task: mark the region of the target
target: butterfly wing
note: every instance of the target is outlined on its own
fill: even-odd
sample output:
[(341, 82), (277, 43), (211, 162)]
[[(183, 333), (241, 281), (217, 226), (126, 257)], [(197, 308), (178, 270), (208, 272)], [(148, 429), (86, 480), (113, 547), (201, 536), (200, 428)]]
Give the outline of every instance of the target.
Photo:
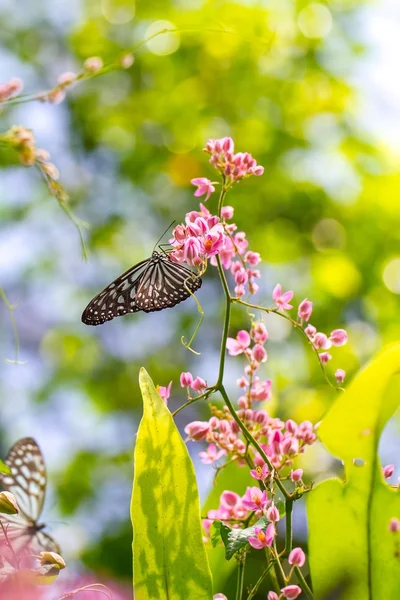
[(129, 269), (112, 282), (93, 299), (85, 309), (82, 315), (82, 322), (86, 324), (95, 326), (122, 315), (140, 310), (135, 303), (137, 287), (140, 279), (151, 259), (146, 259)]
[(178, 263), (173, 262), (167, 254), (157, 254), (150, 263), (140, 279), (136, 294), (136, 304), (137, 310), (142, 310), (145, 312), (153, 312), (172, 307), (185, 300), (190, 296), (189, 290), (193, 293), (201, 287), (202, 283), (201, 278), (197, 276), (189, 269)]
[[(20, 510), (18, 515), (2, 515), (2, 520), (6, 529), (7, 536), (17, 554), (26, 552), (37, 553), (43, 550), (48, 550), (60, 553), (60, 549), (57, 543), (48, 535), (42, 531), (43, 526), (37, 524), (43, 507), (46, 489), (46, 469), (42, 453), (34, 438), (22, 438), (10, 450), (5, 462), (10, 467), (11, 474), (0, 474), (0, 484), (3, 489), (14, 494)], [(4, 533), (0, 528), (0, 546), (4, 539)]]

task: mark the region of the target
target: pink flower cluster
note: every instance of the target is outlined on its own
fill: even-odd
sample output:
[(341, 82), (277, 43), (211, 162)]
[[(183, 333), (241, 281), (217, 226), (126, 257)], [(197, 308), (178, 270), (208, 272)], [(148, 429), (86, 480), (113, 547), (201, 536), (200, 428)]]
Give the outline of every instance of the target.
[[(305, 421), (299, 424), (290, 419), (285, 422), (276, 417), (272, 417), (264, 410), (253, 410), (249, 408), (239, 410), (238, 415), (249, 431), (259, 443), (275, 469), (279, 470), (286, 466), (291, 466), (295, 457), (304, 452), (306, 446), (312, 445), (316, 440), (316, 435), (311, 421)], [(209, 443), (207, 451), (200, 454), (202, 461), (206, 464), (210, 464), (225, 454), (242, 466), (246, 465), (244, 458), (246, 451), (246, 445), (240, 429), (225, 406), (222, 411), (214, 410), (215, 414), (207, 421), (194, 421), (185, 426), (185, 432), (191, 441), (205, 441)], [(265, 479), (268, 475), (268, 470), (260, 454), (249, 449), (248, 453), (257, 467), (264, 469), (263, 475), (255, 479)]]
[(231, 356), (236, 356), (240, 354), (244, 354), (248, 363), (244, 368), (245, 375), (238, 379), (237, 384), (243, 391), (243, 395), (238, 399), (238, 404), (241, 409), (246, 409), (251, 408), (254, 402), (261, 401), (270, 400), (271, 396), (271, 380), (261, 380), (256, 374), (262, 363), (267, 362), (267, 352), (264, 346), (268, 338), (268, 332), (265, 326), (262, 322), (252, 322), (251, 326), (250, 333), (245, 330), (240, 330), (235, 338), (227, 338), (227, 350)]
[(3, 102), (14, 96), (18, 94), (22, 91), (23, 87), (23, 83), (21, 79), (17, 78), (11, 78), (8, 82), (0, 84), (0, 102)]
[(225, 137), (221, 139), (209, 139), (204, 150), (211, 155), (210, 162), (229, 182), (234, 182), (252, 175), (261, 176), (264, 172), (264, 168), (256, 162), (252, 155), (247, 152), (242, 152), (234, 153), (234, 143), (231, 137)]

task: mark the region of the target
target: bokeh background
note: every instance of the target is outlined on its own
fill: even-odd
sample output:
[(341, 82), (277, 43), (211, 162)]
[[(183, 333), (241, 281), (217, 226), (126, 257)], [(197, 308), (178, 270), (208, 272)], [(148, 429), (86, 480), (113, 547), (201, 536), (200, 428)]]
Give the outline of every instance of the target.
[[(2, 456), (19, 436), (34, 435), (44, 451), (49, 471), (49, 492), (44, 515), (72, 570), (90, 569), (123, 582), (131, 577), (129, 506), (132, 477), (132, 449), (141, 409), (137, 380), (139, 366), (145, 366), (157, 384), (173, 383), (170, 405), (173, 410), (185, 400), (179, 385), (179, 373), (187, 369), (213, 383), (217, 367), (223, 295), (211, 268), (198, 295), (207, 315), (195, 345), (202, 355), (189, 354), (180, 343), (181, 336), (190, 334), (198, 318), (191, 300), (167, 312), (129, 316), (93, 329), (82, 325), (79, 316), (91, 297), (118, 274), (151, 253), (153, 245), (172, 220), (182, 221), (186, 211), (197, 208), (190, 179), (197, 176), (216, 177), (201, 150), (208, 137), (233, 136), (238, 150), (251, 152), (265, 168), (265, 175), (237, 185), (228, 201), (235, 206), (235, 220), (263, 259), (259, 302), (268, 304), (275, 282), (294, 290), (298, 303), (306, 296), (314, 302), (313, 322), (322, 332), (345, 326), (351, 343), (335, 352), (327, 372), (343, 367), (350, 376), (384, 344), (399, 338), (400, 250), (399, 169), (400, 93), (398, 71), (400, 8), (396, 0), (315, 2), (287, 0), (220, 2), (165, 0), (134, 3), (130, 0), (19, 0), (0, 0), (0, 72), (2, 82), (16, 75), (24, 80), (26, 93), (52, 88), (61, 72), (81, 70), (84, 59), (97, 54), (108, 62), (150, 34), (167, 27), (186, 28), (183, 32), (161, 36), (140, 48), (132, 68), (112, 72), (75, 87), (59, 106), (35, 102), (19, 105), (0, 112), (1, 131), (16, 123), (33, 129), (39, 147), (49, 150), (77, 215), (91, 226), (84, 235), (91, 254), (84, 262), (77, 233), (34, 169), (23, 167), (9, 149), (0, 153), (0, 284), (11, 302), (20, 302), (15, 312), (21, 346), (19, 366), (4, 361), (15, 354), (9, 311), (0, 303), (0, 444)], [(263, 373), (274, 381), (271, 411), (288, 419), (319, 421), (336, 396), (325, 383), (312, 353), (281, 318), (267, 318), (269, 360)], [(303, 457), (307, 477), (318, 481), (336, 468), (320, 446)], [(387, 427), (381, 445), (382, 463), (392, 462), (399, 450), (397, 418)], [(198, 471), (202, 500), (209, 494), (214, 472), (198, 463), (198, 446), (190, 446)], [(239, 359), (230, 359), (226, 368), (232, 394), (236, 394), (235, 381), (242, 366)], [(209, 415), (204, 406), (180, 413), (178, 425)], [(296, 514), (296, 535), (303, 538), (307, 527), (301, 505)], [(247, 324), (247, 314), (234, 310), (232, 332)]]

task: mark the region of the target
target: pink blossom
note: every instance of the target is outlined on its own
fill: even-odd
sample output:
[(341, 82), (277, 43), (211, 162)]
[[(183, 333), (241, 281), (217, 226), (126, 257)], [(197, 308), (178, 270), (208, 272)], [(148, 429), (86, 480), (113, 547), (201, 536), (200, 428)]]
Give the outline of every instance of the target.
[(293, 291), (289, 291), (282, 293), (282, 286), (279, 284), (277, 284), (274, 289), (272, 294), (272, 298), (279, 310), (289, 310), (293, 308), (289, 303), (293, 296)]
[(290, 478), (293, 482), (297, 482), (301, 480), (303, 475), (303, 469), (297, 469), (295, 470), (291, 470), (290, 477)]
[(241, 297), (245, 294), (245, 287), (242, 285), (236, 285), (234, 289), (236, 297), (240, 298)]
[(237, 380), (237, 383), (238, 387), (245, 389), (249, 384), (249, 383), (245, 377), (243, 376)]
[(304, 330), (309, 339), (313, 339), (317, 332), (317, 330), (313, 325), (309, 324)]
[(221, 217), (225, 220), (229, 220), (233, 218), (234, 212), (234, 208), (231, 206), (223, 206), (221, 209)]
[(266, 512), (266, 518), (270, 521), (274, 523), (279, 521), (280, 517), (279, 512), (275, 505), (273, 505), (269, 507)]
[(293, 600), (297, 598), (302, 592), (301, 588), (299, 586), (295, 585), (288, 585), (281, 589), (281, 593), (283, 594), (283, 597), (289, 600)]
[(201, 247), (199, 239), (195, 237), (190, 237), (184, 242), (183, 249), (183, 257), (185, 261), (190, 265), (195, 265), (201, 263)]
[(320, 360), (322, 364), (327, 364), (328, 361), (332, 359), (332, 356), (327, 352), (323, 352), (325, 353), (320, 353), (319, 356)]
[(75, 82), (75, 81), (77, 77), (76, 73), (70, 71), (62, 73), (58, 77), (58, 83), (62, 85), (70, 85)]
[(339, 384), (343, 383), (344, 379), (345, 379), (346, 373), (343, 369), (337, 369), (335, 373), (335, 377), (338, 383)]
[(251, 396), (252, 400), (259, 401), (271, 400), (271, 392), (272, 380), (266, 380), (264, 381), (257, 381), (253, 386), (251, 390)]
[(225, 245), (225, 236), (222, 229), (221, 225), (218, 223), (212, 227), (204, 237), (202, 241), (203, 250), (205, 254), (209, 257), (219, 253)]
[(212, 443), (208, 445), (207, 451), (203, 451), (199, 453), (200, 458), (202, 459), (202, 463), (205, 464), (212, 464), (225, 454), (225, 452), (223, 449), (217, 450), (217, 448), (215, 444)]
[(5, 83), (0, 84), (0, 102), (2, 102), (17, 94), (21, 92), (23, 88), (23, 83), (21, 79), (17, 78), (13, 78)]
[(326, 350), (332, 347), (332, 343), (327, 337), (324, 333), (319, 332), (317, 333), (316, 333), (313, 340), (313, 344), (316, 349), (322, 349)]
[(204, 439), (207, 435), (210, 429), (210, 424), (206, 420), (205, 422), (199, 421), (195, 421), (186, 425), (184, 432), (188, 435), (190, 439), (198, 441)]
[(269, 591), (267, 596), (267, 600), (279, 600), (279, 598), (277, 594), (273, 591)]
[(192, 389), (201, 393), (202, 392), (207, 388), (207, 384), (202, 378), (198, 377), (196, 377), (191, 384), (191, 387)]
[(226, 596), (225, 595), (221, 593), (218, 593), (213, 596), (213, 600), (228, 600)]
[(240, 330), (237, 335), (236, 338), (232, 338), (228, 337), (226, 345), (228, 352), (231, 356), (235, 356), (243, 353), (245, 349), (249, 346), (251, 341), (250, 336), (248, 332), (244, 330)]
[(251, 336), (254, 340), (256, 343), (260, 343), (263, 344), (267, 341), (268, 337), (268, 332), (263, 322), (252, 323), (251, 334)]
[(389, 531), (395, 533), (397, 533), (399, 530), (400, 532), (400, 521), (398, 518), (394, 517), (390, 520), (389, 525)]
[(206, 195), (205, 201), (207, 201), (212, 193), (216, 190), (212, 183), (208, 178), (201, 177), (199, 178), (195, 178), (191, 180), (191, 183), (199, 188), (195, 191), (194, 195), (197, 197), (207, 194)]
[(237, 493), (227, 490), (221, 494), (220, 501), (221, 506), (222, 506), (229, 510), (233, 510), (235, 509), (242, 504), (242, 499)]
[(271, 546), (273, 542), (275, 535), (275, 530), (274, 526), (271, 522), (267, 527), (265, 533), (260, 527), (254, 527), (254, 536), (250, 536), (248, 539), (249, 544), (256, 549), (260, 549)]
[(291, 565), (297, 566), (301, 568), (305, 563), (306, 558), (304, 552), (301, 548), (297, 547), (290, 552), (288, 559), (288, 563)]
[(244, 256), (244, 258), (245, 262), (253, 266), (254, 266), (258, 265), (261, 261), (260, 253), (256, 252), (248, 251)]
[(159, 394), (166, 404), (170, 396), (171, 389), (172, 385), (172, 381), (171, 381), (168, 386), (157, 386), (157, 390)]
[(191, 386), (191, 385), (193, 382), (193, 377), (191, 373), (189, 372), (182, 372), (180, 376), (180, 384), (182, 388)]
[(262, 481), (266, 479), (269, 475), (269, 471), (268, 466), (265, 462), (262, 466), (258, 465), (255, 469), (250, 470), (250, 474), (254, 479)]
[(394, 464), (389, 464), (382, 468), (382, 470), (383, 476), (387, 479), (391, 477), (393, 475), (395, 468)]
[(246, 234), (243, 232), (239, 232), (234, 235), (234, 236), (233, 240), (238, 252), (240, 255), (244, 254), (248, 246), (248, 242), (246, 239)]
[(248, 276), (247, 272), (244, 268), (240, 268), (240, 269), (236, 271), (235, 276), (235, 282), (240, 285), (246, 284), (248, 281)]
[(85, 69), (90, 72), (95, 73), (102, 69), (103, 67), (103, 61), (101, 57), (96, 56), (92, 56), (85, 60), (84, 65)]
[(298, 315), (302, 320), (309, 321), (310, 318), (312, 313), (313, 306), (312, 302), (307, 300), (308, 299), (304, 299), (300, 304), (298, 308)]
[(242, 499), (243, 506), (248, 509), (257, 511), (265, 509), (268, 503), (267, 494), (265, 490), (261, 491), (258, 487), (252, 486), (254, 487), (248, 487), (245, 494)]
[(267, 360), (267, 353), (264, 347), (260, 344), (255, 344), (252, 350), (252, 355), (254, 359), (255, 360), (260, 363), (262, 362), (266, 362)]
[(348, 339), (348, 337), (347, 332), (343, 329), (336, 329), (331, 332), (330, 337), (331, 343), (335, 346), (341, 346), (346, 344)]

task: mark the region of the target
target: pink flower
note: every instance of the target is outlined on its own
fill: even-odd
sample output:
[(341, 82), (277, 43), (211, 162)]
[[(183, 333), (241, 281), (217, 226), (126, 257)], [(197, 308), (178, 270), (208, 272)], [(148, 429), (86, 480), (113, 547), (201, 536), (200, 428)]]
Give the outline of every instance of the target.
[(267, 600), (279, 600), (279, 598), (277, 594), (273, 591), (269, 591), (267, 596)]
[(391, 477), (392, 476), (395, 469), (395, 467), (393, 464), (389, 464), (382, 468), (382, 472), (384, 477), (387, 479)]
[(266, 362), (267, 360), (267, 353), (264, 347), (260, 344), (255, 344), (252, 350), (252, 355), (254, 359), (255, 360), (260, 363), (262, 362)]
[(248, 487), (245, 494), (242, 499), (242, 503), (244, 507), (255, 511), (264, 510), (269, 502), (267, 498), (267, 494), (265, 490), (261, 491), (258, 487), (252, 486), (254, 487)]
[(221, 251), (225, 244), (225, 237), (221, 228), (221, 224), (217, 224), (211, 229), (208, 232), (204, 237), (202, 241), (203, 248), (206, 255), (210, 257), (217, 254)]
[(236, 271), (235, 276), (235, 282), (240, 285), (243, 285), (247, 283), (248, 281), (248, 276), (247, 272), (244, 268), (240, 268), (240, 269)]
[(310, 318), (312, 313), (313, 306), (312, 302), (307, 300), (308, 299), (304, 299), (300, 304), (298, 308), (298, 315), (302, 320), (309, 321)]
[(297, 469), (295, 470), (291, 470), (290, 477), (290, 478), (293, 482), (297, 482), (301, 480), (303, 475), (303, 469)]
[(191, 385), (193, 382), (193, 377), (191, 373), (189, 372), (182, 372), (180, 376), (180, 384), (182, 388), (191, 386)]
[(343, 329), (336, 329), (331, 332), (330, 337), (331, 343), (335, 346), (341, 346), (346, 344), (348, 339), (348, 337), (347, 332)]
[(199, 421), (195, 421), (190, 423), (185, 427), (184, 431), (188, 435), (190, 439), (198, 441), (204, 439), (207, 435), (210, 429), (210, 425), (208, 421), (203, 422)]
[(240, 232), (236, 233), (233, 239), (234, 239), (234, 243), (236, 247), (238, 252), (240, 255), (244, 254), (248, 246), (248, 242), (246, 239), (246, 234), (243, 232)]
[(263, 322), (252, 323), (251, 334), (251, 336), (254, 340), (256, 343), (260, 343), (263, 344), (267, 341), (268, 337), (268, 332)]
[(207, 451), (203, 451), (199, 453), (200, 458), (201, 457), (203, 465), (204, 464), (211, 464), (218, 460), (219, 458), (225, 454), (225, 450), (221, 450), (217, 451), (217, 448), (215, 444), (212, 443), (208, 445)]
[(213, 600), (228, 600), (226, 596), (225, 595), (221, 593), (218, 593), (213, 596)]
[(242, 377), (237, 380), (237, 383), (238, 387), (245, 389), (249, 384), (247, 380), (243, 375)]
[(244, 258), (245, 262), (253, 266), (254, 266), (258, 265), (261, 261), (260, 253), (249, 251), (244, 255)]
[(157, 390), (159, 394), (166, 404), (170, 396), (171, 389), (172, 385), (172, 381), (171, 381), (168, 386), (157, 386)]
[(228, 337), (226, 346), (229, 354), (232, 356), (236, 356), (244, 352), (245, 349), (249, 346), (251, 341), (250, 336), (248, 332), (244, 330), (240, 330), (237, 335), (235, 339)]
[(324, 333), (319, 332), (317, 333), (316, 333), (313, 340), (313, 344), (316, 349), (322, 349), (326, 350), (332, 347), (332, 343), (327, 337)]
[(265, 547), (269, 547), (272, 545), (275, 535), (275, 527), (271, 522), (267, 527), (265, 533), (260, 527), (254, 527), (254, 536), (250, 536), (248, 539), (249, 544), (256, 549), (261, 549)]
[(190, 265), (195, 265), (201, 263), (201, 247), (199, 239), (195, 237), (190, 237), (184, 242), (183, 249), (183, 257), (186, 262)]
[(17, 78), (13, 78), (5, 83), (0, 84), (0, 103), (15, 95), (20, 93), (23, 88), (23, 83), (21, 79)]
[(254, 479), (262, 481), (266, 479), (268, 477), (269, 473), (268, 465), (265, 462), (262, 466), (262, 467), (258, 465), (255, 469), (250, 470), (250, 474)]
[(302, 592), (301, 588), (299, 586), (295, 585), (288, 585), (281, 589), (281, 592), (285, 598), (289, 600), (293, 600), (297, 598)]
[(293, 296), (293, 291), (289, 291), (282, 293), (282, 286), (279, 284), (277, 284), (274, 289), (272, 294), (272, 298), (279, 310), (289, 310), (293, 308), (289, 303)]
[(231, 206), (223, 206), (221, 209), (221, 217), (225, 220), (229, 220), (233, 218), (234, 212), (234, 208)]
[(317, 330), (313, 325), (309, 324), (304, 330), (309, 339), (311, 339), (312, 340), (317, 332)]
[(196, 391), (202, 392), (207, 388), (207, 384), (202, 378), (198, 377), (196, 377), (193, 381), (191, 385), (191, 388)]
[(390, 520), (389, 525), (389, 531), (395, 533), (399, 531), (400, 531), (400, 520), (395, 517), (394, 517)]
[(328, 361), (332, 359), (332, 356), (327, 352), (323, 352), (325, 353), (320, 353), (319, 356), (320, 360), (322, 364), (327, 364)]
[(288, 559), (289, 564), (295, 566), (302, 567), (305, 563), (306, 558), (304, 553), (302, 549), (298, 547), (295, 547), (290, 553)]
[(96, 56), (92, 56), (85, 60), (84, 65), (85, 69), (90, 72), (94, 73), (97, 72), (103, 68), (103, 61), (101, 57)]
[(233, 510), (242, 504), (242, 500), (241, 498), (237, 493), (227, 490), (221, 494), (220, 501), (220, 505), (225, 508), (229, 510)]
[(337, 369), (335, 373), (335, 377), (337, 381), (338, 385), (339, 384), (343, 383), (344, 379), (345, 379), (346, 373), (343, 369)]
[(199, 188), (195, 191), (194, 195), (197, 197), (207, 194), (206, 195), (205, 201), (207, 201), (211, 194), (215, 191), (215, 187), (213, 186), (211, 181), (207, 178), (200, 177), (202, 178), (196, 178), (191, 180), (191, 183)]
[(271, 388), (272, 384), (271, 380), (266, 380), (264, 381), (258, 381), (252, 386), (251, 393), (251, 399), (257, 401), (271, 400)]
[(275, 505), (273, 505), (269, 507), (266, 512), (266, 516), (268, 520), (274, 523), (279, 521), (280, 517), (279, 512)]

